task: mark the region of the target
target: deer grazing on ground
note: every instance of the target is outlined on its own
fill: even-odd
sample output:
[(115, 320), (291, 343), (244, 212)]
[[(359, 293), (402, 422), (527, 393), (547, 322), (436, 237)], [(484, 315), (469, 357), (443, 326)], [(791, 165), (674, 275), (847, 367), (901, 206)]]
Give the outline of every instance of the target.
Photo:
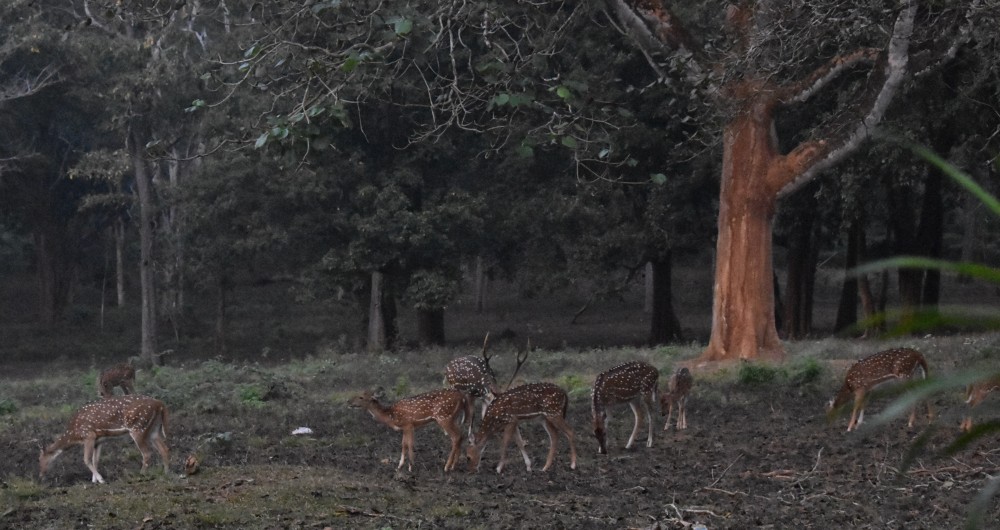
[(668, 382), (667, 391), (661, 394), (660, 399), (661, 411), (661, 415), (666, 415), (667, 417), (663, 430), (668, 430), (675, 405), (678, 413), (676, 423), (676, 430), (682, 430), (687, 428), (686, 417), (686, 403), (693, 384), (693, 378), (688, 368), (684, 367), (680, 367), (673, 373)]
[(450, 389), (440, 389), (399, 400), (388, 406), (381, 405), (371, 391), (366, 391), (350, 400), (348, 405), (365, 409), (377, 420), (395, 430), (403, 432), (401, 457), (397, 469), (401, 469), (408, 455), (409, 461), (408, 469), (412, 472), (414, 460), (414, 433), (417, 428), (435, 421), (451, 439), (451, 449), (443, 471), (451, 471), (457, 463), (460, 454), (463, 434), (457, 423), (458, 417), (463, 415), (466, 422), (471, 422), (471, 407), (467, 396), (458, 390)]
[(131, 361), (117, 364), (100, 372), (97, 382), (97, 388), (99, 397), (106, 398), (114, 395), (113, 390), (115, 386), (120, 387), (125, 395), (134, 394), (135, 369)]
[(648, 432), (646, 447), (652, 447), (653, 433), (651, 410), (656, 395), (659, 374), (656, 368), (644, 362), (632, 361), (617, 366), (599, 374), (595, 381), (592, 391), (592, 414), (594, 434), (598, 442), (598, 454), (607, 454), (606, 435), (608, 416), (607, 409), (614, 404), (628, 403), (634, 415), (634, 426), (625, 448), (631, 448), (639, 432), (644, 416)]
[(972, 430), (973, 424), (971, 413), (972, 409), (982, 402), (989, 393), (1000, 390), (1000, 374), (994, 374), (993, 376), (976, 382), (969, 385), (966, 390), (966, 402), (969, 407), (969, 413), (963, 420), (961, 424), (961, 429), (967, 432)]
[(92, 483), (105, 483), (97, 468), (103, 442), (109, 437), (129, 434), (142, 454), (142, 472), (146, 470), (149, 464), (151, 452), (150, 445), (158, 452), (163, 463), (164, 473), (169, 472), (169, 449), (166, 443), (167, 410), (163, 402), (150, 397), (132, 394), (123, 396), (113, 396), (83, 406), (73, 415), (65, 432), (49, 446), (41, 450), (39, 458), (40, 477), (44, 477), (51, 462), (69, 447), (79, 444), (84, 446), (84, 463), (92, 471)]
[(499, 395), (489, 405), (478, 432), (471, 438), (467, 451), (469, 471), (474, 472), (478, 471), (483, 449), (491, 437), (503, 431), (500, 452), (500, 460), (496, 469), (500, 474), (505, 464), (505, 454), (511, 438), (515, 438), (523, 457), (527, 470), (531, 472), (531, 460), (524, 448), (525, 444), (518, 430), (518, 425), (521, 420), (540, 417), (544, 420), (544, 426), (550, 438), (550, 446), (548, 456), (543, 471), (550, 469), (554, 460), (560, 430), (569, 440), (571, 455), (570, 469), (576, 469), (576, 453), (573, 430), (565, 420), (568, 404), (568, 397), (565, 391), (555, 385), (548, 383), (534, 383), (516, 387)]
[[(837, 395), (827, 405), (828, 417), (832, 418), (836, 411), (853, 396), (854, 400), (853, 408), (847, 432), (852, 431), (863, 423), (866, 394), (875, 387), (895, 380), (904, 381), (912, 379), (918, 372), (921, 379), (927, 378), (928, 366), (922, 354), (910, 348), (897, 348), (879, 352), (858, 361), (848, 370), (843, 385)], [(908, 427), (912, 427), (915, 420), (916, 412), (914, 408), (909, 417)], [(927, 403), (928, 417), (932, 416), (931, 405)]]

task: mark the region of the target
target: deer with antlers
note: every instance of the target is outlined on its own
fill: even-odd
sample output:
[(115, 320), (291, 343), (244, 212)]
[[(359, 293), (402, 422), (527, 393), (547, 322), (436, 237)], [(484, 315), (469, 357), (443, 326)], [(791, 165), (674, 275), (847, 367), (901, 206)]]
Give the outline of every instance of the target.
[(634, 426), (625, 448), (631, 448), (638, 435), (644, 416), (647, 427), (647, 447), (652, 447), (653, 433), (651, 410), (656, 394), (659, 374), (657, 369), (647, 363), (639, 361), (632, 361), (614, 367), (597, 375), (592, 392), (592, 414), (594, 434), (598, 442), (598, 454), (607, 454), (606, 437), (608, 416), (607, 411), (608, 407), (622, 403), (628, 403), (634, 415)]
[[(472, 410), (475, 401), (479, 399), (483, 400), (481, 417), (485, 415), (487, 406), (500, 392), (497, 382), (495, 373), (490, 365), (491, 354), (488, 354), (489, 332), (484, 339), (481, 356), (465, 356), (454, 359), (445, 366), (445, 380), (447, 385), (468, 395), (469, 436), (472, 434)], [(509, 383), (508, 388), (526, 360), (530, 346), (530, 339), (524, 351), (518, 351), (516, 367)]]
[(98, 377), (97, 384), (98, 395), (102, 398), (106, 398), (115, 395), (113, 391), (114, 387), (120, 387), (125, 395), (134, 394), (135, 369), (130, 359), (128, 362), (117, 364), (101, 371)]
[(972, 431), (973, 423), (971, 413), (972, 409), (982, 402), (988, 394), (994, 391), (1000, 390), (1000, 374), (995, 374), (987, 378), (973, 383), (967, 386), (966, 391), (966, 402), (969, 407), (969, 413), (963, 420), (961, 424), (961, 429), (966, 432)]
[(103, 442), (110, 437), (129, 434), (142, 454), (142, 472), (148, 468), (151, 454), (150, 445), (160, 454), (165, 474), (169, 471), (169, 449), (166, 443), (167, 410), (163, 402), (150, 397), (132, 394), (123, 396), (113, 396), (83, 406), (72, 416), (66, 431), (49, 446), (42, 449), (39, 457), (40, 477), (44, 478), (50, 464), (67, 448), (81, 443), (84, 447), (84, 463), (92, 471), (92, 483), (105, 483), (97, 468)]
[[(874, 388), (883, 384), (895, 381), (906, 381), (918, 376), (922, 379), (927, 378), (928, 366), (922, 354), (910, 348), (897, 348), (879, 352), (858, 361), (848, 370), (843, 384), (839, 392), (827, 405), (828, 417), (832, 418), (836, 411), (853, 396), (854, 402), (852, 413), (847, 432), (852, 431), (863, 422), (867, 393)], [(908, 427), (913, 427), (916, 412), (914, 408), (909, 417)], [(927, 403), (928, 417), (932, 416), (931, 405)]]
[(663, 431), (669, 430), (670, 423), (674, 408), (676, 406), (678, 414), (676, 422), (676, 430), (682, 430), (687, 428), (686, 417), (686, 403), (691, 389), (693, 385), (693, 378), (688, 368), (684, 367), (680, 367), (673, 373), (668, 382), (667, 391), (660, 395), (661, 415), (667, 416)]
[(417, 428), (435, 421), (451, 439), (451, 450), (444, 467), (445, 472), (452, 470), (457, 463), (460, 454), (463, 437), (462, 430), (458, 427), (457, 420), (461, 414), (466, 422), (471, 422), (471, 408), (466, 394), (454, 389), (440, 389), (399, 400), (388, 406), (382, 405), (370, 390), (350, 399), (349, 405), (367, 410), (375, 419), (393, 429), (403, 433), (401, 457), (397, 469), (401, 469), (408, 456), (409, 460), (408, 470), (412, 472), (414, 460), (414, 433)]
[(482, 452), (489, 439), (502, 431), (503, 435), (500, 451), (500, 460), (496, 469), (500, 474), (505, 464), (505, 454), (511, 438), (515, 438), (524, 460), (527, 470), (531, 472), (531, 460), (525, 449), (525, 443), (518, 430), (520, 420), (539, 417), (543, 419), (545, 428), (550, 438), (550, 446), (548, 456), (543, 471), (550, 469), (554, 460), (560, 430), (569, 440), (571, 455), (571, 469), (576, 469), (576, 453), (573, 430), (566, 421), (568, 398), (567, 393), (557, 386), (549, 383), (534, 383), (516, 387), (499, 395), (489, 405), (478, 432), (471, 438), (467, 453), (470, 473), (478, 471)]

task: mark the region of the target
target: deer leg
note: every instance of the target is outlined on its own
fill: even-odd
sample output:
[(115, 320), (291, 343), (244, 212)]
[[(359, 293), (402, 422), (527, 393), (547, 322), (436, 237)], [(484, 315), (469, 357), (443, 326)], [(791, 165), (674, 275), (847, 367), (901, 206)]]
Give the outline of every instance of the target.
[[(498, 473), (502, 473), (502, 470), (505, 464), (505, 456), (506, 450), (511, 438), (516, 430), (516, 421), (506, 427), (501, 441), (500, 454), (500, 458), (496, 469)], [(530, 472), (530, 463), (528, 467)]]
[(95, 463), (94, 462), (94, 458), (96, 439), (95, 435), (91, 434), (84, 442), (84, 463), (92, 472), (92, 483), (104, 483), (104, 480), (98, 471)]
[(411, 471), (415, 462), (414, 452), (415, 438), (415, 428), (412, 427), (406, 431), (407, 443), (407, 452), (409, 460), (408, 466), (408, 470)]
[(141, 431), (131, 429), (130, 434), (134, 441), (142, 456), (142, 463), (141, 472), (145, 472), (149, 464), (151, 453), (148, 443), (148, 439), (151, 433), (151, 427)]
[(686, 407), (687, 395), (681, 397), (678, 401), (678, 420), (679, 424), (678, 429), (682, 430), (687, 428), (686, 417)]
[(556, 453), (558, 441), (558, 430), (552, 421), (548, 417), (544, 417), (544, 428), (549, 436), (550, 442), (549, 452), (548, 453), (545, 466), (543, 467), (542, 471), (548, 471), (551, 467)]
[(554, 426), (563, 432), (567, 439), (570, 447), (571, 459), (571, 469), (575, 470), (577, 457), (575, 445), (575, 436), (572, 429), (563, 417), (555, 416), (546, 419), (547, 421), (551, 421)]
[(651, 410), (653, 406), (652, 394), (646, 394), (643, 399), (642, 406), (645, 412), (645, 417), (647, 429), (647, 448), (653, 447), (653, 427)]
[(462, 432), (455, 423), (456, 416), (439, 423), (448, 435), (451, 441), (451, 449), (443, 471), (447, 472), (452, 470), (457, 463), (459, 453), (462, 440)]
[(400, 470), (405, 462), (406, 455), (408, 444), (408, 433), (410, 432), (408, 428), (404, 427), (403, 432), (401, 444), (401, 455), (397, 470)]
[(638, 435), (641, 424), (640, 409), (639, 405), (634, 400), (629, 402), (629, 405), (634, 417), (634, 426), (629, 439), (625, 446), (626, 449), (630, 449)]
[(671, 399), (667, 401), (667, 418), (663, 430), (668, 432), (670, 423), (672, 417), (674, 405), (674, 401), (675, 400)]
[(855, 393), (854, 404), (850, 421), (848, 427), (847, 432), (851, 432), (853, 430), (863, 422), (865, 399), (865, 392), (862, 390)]

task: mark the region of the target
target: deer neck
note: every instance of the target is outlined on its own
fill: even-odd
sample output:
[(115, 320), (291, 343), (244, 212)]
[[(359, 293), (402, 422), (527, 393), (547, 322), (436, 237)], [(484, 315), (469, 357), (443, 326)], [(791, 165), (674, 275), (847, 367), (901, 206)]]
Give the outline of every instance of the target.
[(387, 407), (376, 401), (372, 401), (366, 405), (366, 408), (373, 418), (382, 423), (394, 429), (399, 429), (399, 424), (398, 420), (393, 413), (392, 407)]

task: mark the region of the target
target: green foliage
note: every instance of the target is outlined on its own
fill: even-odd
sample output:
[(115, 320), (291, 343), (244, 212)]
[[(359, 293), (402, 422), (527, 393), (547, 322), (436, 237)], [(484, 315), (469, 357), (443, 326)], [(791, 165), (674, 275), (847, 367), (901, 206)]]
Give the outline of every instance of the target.
[(797, 359), (790, 368), (790, 379), (793, 383), (800, 384), (808, 384), (816, 382), (822, 378), (826, 371), (823, 364), (813, 357), (808, 357), (801, 359)]
[(769, 365), (749, 362), (743, 362), (740, 366), (737, 377), (738, 382), (749, 385), (762, 385), (774, 382), (779, 376), (784, 374), (784, 370)]
[(265, 392), (259, 385), (241, 385), (238, 389), (238, 395), (240, 400), (243, 404), (253, 408), (262, 408), (265, 404)]
[(18, 409), (18, 405), (14, 400), (6, 398), (2, 398), (0, 401), (0, 416), (8, 415), (15, 413)]
[(577, 374), (566, 374), (561, 376), (558, 381), (558, 385), (565, 390), (571, 399), (576, 399), (582, 396), (590, 395), (591, 386), (584, 378)]

